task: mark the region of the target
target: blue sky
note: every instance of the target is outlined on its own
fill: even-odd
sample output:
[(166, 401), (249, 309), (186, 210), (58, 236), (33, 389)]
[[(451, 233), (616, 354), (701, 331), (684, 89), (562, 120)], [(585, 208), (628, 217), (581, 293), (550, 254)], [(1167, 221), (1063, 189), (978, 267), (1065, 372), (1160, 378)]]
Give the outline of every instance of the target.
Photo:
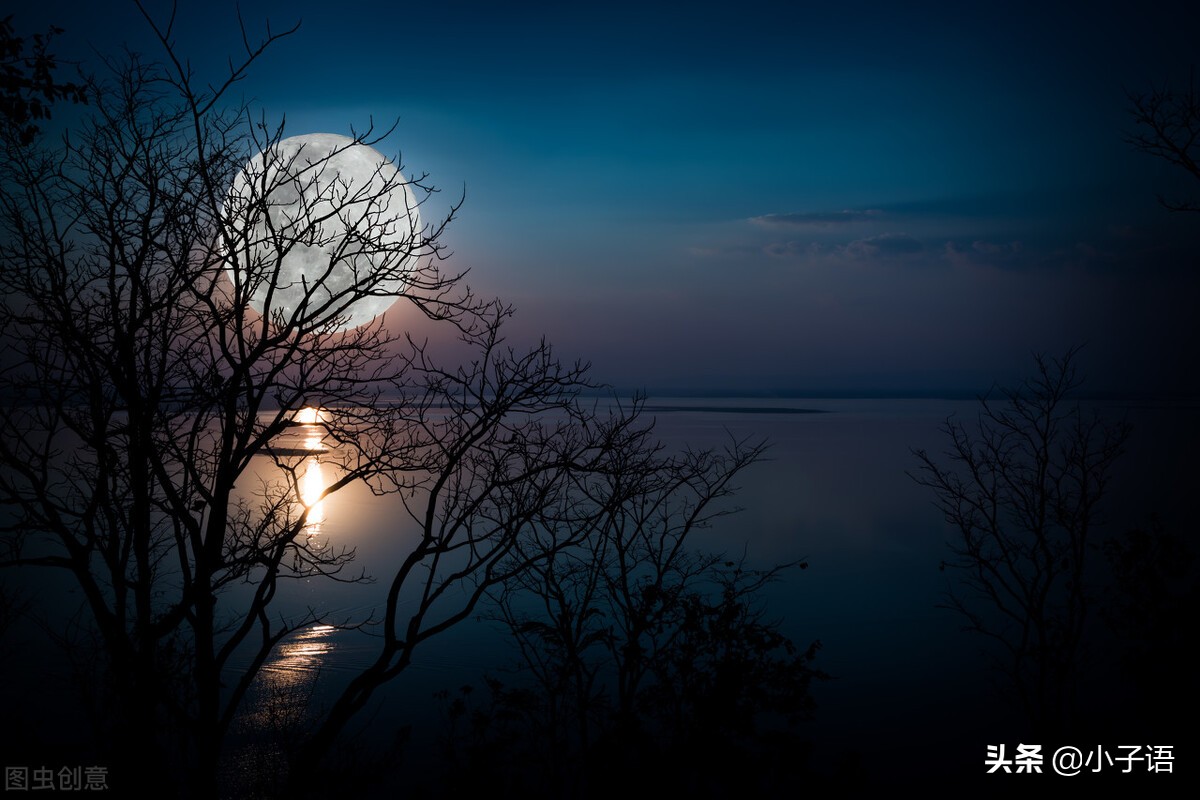
[[(270, 49), (238, 89), (291, 134), (399, 124), (380, 148), (442, 188), (441, 209), (465, 190), (466, 202), (446, 240), (474, 287), (515, 303), (514, 340), (546, 335), (565, 357), (592, 360), (596, 377), (628, 389), (749, 392), (978, 390), (1028, 371), (1031, 351), (1057, 352), (1086, 341), (1084, 360), (1096, 390), (1195, 391), (1200, 216), (1171, 215), (1156, 204), (1156, 193), (1190, 188), (1173, 168), (1132, 150), (1122, 139), (1130, 124), (1124, 90), (1186, 81), (1196, 56), (1194, 13), (1186, 4), (1145, 3), (1114, 13), (1094, 5), (1008, 4), (973, 11), (955, 4), (701, 4), (642, 9), (632, 4), (309, 3), (243, 3), (240, 10), (252, 37), (301, 21), (299, 30)], [(156, 58), (162, 53), (134, 6), (47, 2), (15, 14), (18, 31), (64, 26), (57, 50), (82, 61), (127, 45)], [(176, 46), (202, 76), (215, 77), (241, 46), (234, 4), (180, 2)], [(160, 20), (169, 5), (150, 2)]]

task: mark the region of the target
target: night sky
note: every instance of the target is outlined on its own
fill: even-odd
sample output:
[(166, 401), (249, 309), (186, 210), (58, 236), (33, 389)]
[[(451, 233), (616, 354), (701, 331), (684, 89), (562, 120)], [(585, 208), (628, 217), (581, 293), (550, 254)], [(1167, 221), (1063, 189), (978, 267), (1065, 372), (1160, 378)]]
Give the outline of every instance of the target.
[[(1200, 263), (1200, 215), (1170, 214), (1155, 196), (1197, 194), (1179, 169), (1133, 150), (1124, 140), (1132, 128), (1126, 91), (1186, 85), (1197, 55), (1192, 4), (1138, 3), (1119, 13), (1044, 4), (848, 4), (698, 3), (653, 11), (619, 3), (565, 4), (240, 3), (251, 39), (302, 22), (298, 31), (271, 48), (236, 91), (290, 134), (397, 126), (378, 148), (401, 156), (406, 173), (425, 173), (443, 190), (424, 214), (428, 219), (466, 192), (465, 205), (445, 239), (478, 291), (515, 304), (514, 341), (546, 335), (566, 358), (591, 359), (595, 377), (627, 389), (745, 393), (977, 391), (1027, 373), (1033, 350), (1057, 354), (1086, 342), (1082, 360), (1093, 390), (1175, 394), (1199, 390), (1195, 311)], [(67, 29), (54, 43), (60, 57), (96, 64), (96, 53), (115, 54), (123, 43), (153, 59), (164, 53), (133, 5), (47, 1), (19, 9), (13, 24), (26, 35), (53, 23)], [(181, 2), (174, 39), (201, 77), (216, 79), (241, 46), (234, 4)], [(150, 2), (151, 12), (164, 21), (168, 3)], [(394, 310), (388, 325), (408, 324)]]

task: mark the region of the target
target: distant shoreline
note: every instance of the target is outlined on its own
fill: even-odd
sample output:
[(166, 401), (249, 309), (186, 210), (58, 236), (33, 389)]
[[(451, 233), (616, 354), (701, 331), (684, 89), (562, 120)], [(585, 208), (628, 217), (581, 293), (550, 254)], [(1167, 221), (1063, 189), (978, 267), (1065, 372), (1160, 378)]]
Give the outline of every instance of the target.
[(646, 405), (641, 409), (646, 412), (684, 412), (688, 411), (713, 413), (717, 412), (747, 414), (815, 414), (830, 413), (827, 409), (800, 408), (761, 406), (723, 406), (701, 405), (692, 406), (686, 405)]

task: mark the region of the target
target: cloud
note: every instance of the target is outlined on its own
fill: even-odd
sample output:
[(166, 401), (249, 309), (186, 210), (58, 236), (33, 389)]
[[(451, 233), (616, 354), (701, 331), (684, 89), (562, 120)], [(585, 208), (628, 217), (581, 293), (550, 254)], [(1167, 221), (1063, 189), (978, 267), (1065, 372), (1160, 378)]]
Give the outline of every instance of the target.
[(874, 209), (847, 210), (823, 212), (768, 214), (749, 218), (750, 223), (764, 227), (811, 228), (830, 228), (841, 225), (864, 222), (874, 219), (883, 212)]
[(811, 242), (788, 241), (771, 243), (763, 247), (763, 252), (770, 257), (779, 258), (813, 257), (819, 255), (822, 251), (822, 247), (817, 243)]
[(761, 248), (757, 246), (748, 244), (715, 243), (711, 244), (697, 244), (684, 247), (684, 252), (693, 257), (701, 259), (724, 259), (732, 257), (741, 257), (752, 256), (761, 252)]
[(868, 258), (902, 256), (913, 255), (924, 251), (924, 246), (920, 241), (905, 233), (883, 234), (852, 242), (845, 247), (846, 254), (855, 258)]
[(943, 257), (952, 264), (961, 267), (988, 267), (1009, 270), (1022, 270), (1037, 266), (1045, 260), (1044, 254), (1028, 250), (1021, 241), (997, 242), (985, 240), (973, 240), (968, 243), (961, 241), (947, 241), (943, 248)]

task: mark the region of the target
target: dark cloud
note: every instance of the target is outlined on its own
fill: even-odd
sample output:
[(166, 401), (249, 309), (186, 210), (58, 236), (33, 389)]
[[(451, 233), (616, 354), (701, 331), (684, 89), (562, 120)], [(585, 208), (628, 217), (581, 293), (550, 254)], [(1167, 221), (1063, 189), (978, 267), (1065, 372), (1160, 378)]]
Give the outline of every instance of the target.
[(748, 244), (730, 244), (715, 243), (713, 244), (698, 244), (685, 247), (685, 252), (690, 256), (701, 259), (727, 259), (731, 257), (743, 258), (757, 256), (763, 248)]
[(750, 223), (766, 227), (783, 227), (798, 228), (809, 227), (828, 228), (840, 225), (869, 221), (883, 213), (875, 209), (847, 210), (825, 212), (769, 214), (749, 218)]
[(856, 258), (869, 258), (913, 255), (924, 251), (924, 246), (920, 241), (905, 233), (883, 234), (852, 242), (845, 247), (845, 252), (849, 255)]
[(1141, 228), (1128, 224), (1113, 224), (1106, 229), (1074, 230), (1055, 238), (1044, 237), (1030, 241), (997, 241), (985, 239), (948, 239), (942, 248), (942, 257), (954, 266), (984, 267), (1010, 271), (1046, 270), (1051, 271), (1071, 270), (1101, 273), (1126, 272), (1194, 272), (1197, 264), (1195, 238), (1190, 242), (1157, 228)]
[(773, 258), (796, 257), (811, 257), (819, 255), (823, 249), (818, 243), (810, 242), (789, 241), (770, 243), (763, 248), (763, 252)]
[(880, 212), (893, 216), (933, 219), (957, 218), (1022, 217), (1038, 213), (1053, 200), (1061, 202), (1072, 200), (1076, 205), (1079, 198), (1054, 196), (1048, 200), (1046, 192), (1036, 194), (1025, 192), (999, 192), (991, 194), (965, 194), (886, 203), (877, 206)]
[(943, 249), (943, 255), (951, 263), (957, 266), (984, 266), (1011, 270), (1022, 269), (1036, 265), (1043, 257), (1039, 254), (1030, 252), (1021, 241), (997, 242), (982, 240), (974, 240), (969, 242), (948, 240)]

